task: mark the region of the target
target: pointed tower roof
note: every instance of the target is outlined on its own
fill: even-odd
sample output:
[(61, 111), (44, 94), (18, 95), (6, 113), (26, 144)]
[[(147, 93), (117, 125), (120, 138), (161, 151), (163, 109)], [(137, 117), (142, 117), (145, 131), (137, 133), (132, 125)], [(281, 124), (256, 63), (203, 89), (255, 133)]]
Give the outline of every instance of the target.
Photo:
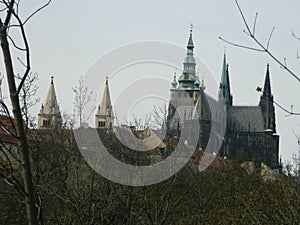
[(110, 94), (108, 83), (108, 77), (106, 77), (106, 81), (104, 89), (102, 95), (101, 103), (99, 109), (98, 107), (98, 111), (96, 115), (101, 116), (111, 116), (113, 115)]
[(221, 80), (219, 90), (219, 101), (223, 101), (228, 109), (228, 106), (232, 105), (232, 97), (230, 89), (229, 72), (229, 66), (227, 62), (226, 61), (226, 53), (224, 53), (222, 71)]
[(54, 77), (52, 75), (50, 86), (48, 90), (48, 93), (44, 102), (41, 109), (41, 113), (46, 114), (60, 114), (59, 106), (58, 105), (53, 81)]
[(227, 76), (226, 72), (227, 68), (226, 57), (226, 53), (224, 53), (223, 60), (222, 73), (221, 77), (221, 81), (220, 85), (225, 86), (228, 84)]
[(269, 64), (267, 64), (267, 68), (265, 80), (263, 92), (264, 97), (265, 96), (271, 96), (271, 90), (270, 79)]
[(179, 88), (182, 88), (191, 90), (195, 89), (199, 89), (199, 82), (197, 82), (196, 75), (196, 60), (195, 60), (193, 52), (194, 46), (192, 34), (192, 25), (191, 25), (189, 38), (188, 40), (187, 47), (187, 51), (186, 56), (183, 63), (183, 72), (181, 76), (180, 76), (178, 80), (179, 84)]
[(192, 36), (193, 26), (191, 23), (190, 30), (190, 34), (187, 46), (188, 49), (193, 49), (194, 48), (193, 37)]

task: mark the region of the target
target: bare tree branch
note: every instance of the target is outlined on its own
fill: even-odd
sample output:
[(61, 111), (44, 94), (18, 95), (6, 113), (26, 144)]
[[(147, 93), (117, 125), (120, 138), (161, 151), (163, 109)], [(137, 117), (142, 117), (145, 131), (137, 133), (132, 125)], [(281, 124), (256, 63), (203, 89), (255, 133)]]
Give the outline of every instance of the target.
[(11, 35), (7, 35), (7, 36), (16, 49), (17, 49), (21, 51), (26, 51), (26, 49), (24, 48), (22, 48), (16, 45), (15, 41), (9, 36)]
[(284, 107), (278, 103), (274, 101), (273, 100), (274, 104), (287, 113), (291, 115), (298, 115), (296, 116), (300, 115), (300, 113), (296, 112), (293, 112), (292, 108), (293, 110), (293, 105), (291, 105), (291, 110), (288, 110)]
[(45, 8), (50, 4), (52, 0), (48, 0), (48, 2), (36, 10), (29, 16), (25, 19), (22, 25), (25, 25), (32, 17)]
[(8, 10), (7, 15), (4, 22), (3, 26), (6, 27), (8, 27), (9, 21), (10, 23), (12, 13), (13, 11), (13, 6), (15, 1), (13, 0), (9, 3), (11, 4), (8, 4), (8, 3), (4, 1), (3, 3), (6, 5), (7, 9)]
[(265, 52), (265, 50), (260, 49), (247, 46), (238, 44), (236, 43), (234, 43), (224, 39), (225, 38), (219, 37), (220, 40), (224, 41), (224, 42), (234, 46), (242, 48), (251, 50), (261, 52)]
[(264, 52), (268, 54), (275, 62), (281, 66), (281, 68), (285, 70), (300, 83), (300, 77), (294, 72), (289, 68), (287, 67), (285, 62), (280, 61), (275, 55), (268, 50), (270, 40), (273, 34), (274, 28), (270, 34), (269, 39), (267, 46), (267, 47), (264, 46), (261, 41), (257, 39), (254, 32), (252, 32), (250, 28), (243, 12), (238, 2), (238, 0), (235, 0), (235, 2), (238, 8), (239, 12), (241, 16), (247, 32), (244, 33), (246, 33), (250, 36), (259, 47), (259, 49), (246, 46), (233, 43), (234, 42), (230, 42), (221, 37), (219, 37), (221, 40), (227, 43), (237, 47), (243, 48), (260, 52)]

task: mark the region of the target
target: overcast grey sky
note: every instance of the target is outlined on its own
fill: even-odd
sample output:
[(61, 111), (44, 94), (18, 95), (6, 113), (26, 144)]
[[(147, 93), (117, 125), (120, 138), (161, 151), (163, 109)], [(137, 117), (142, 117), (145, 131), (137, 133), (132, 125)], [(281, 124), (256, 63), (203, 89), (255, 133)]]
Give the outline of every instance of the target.
[[(249, 45), (253, 43), (243, 32), (244, 27), (236, 6), (233, 0), (216, 0), (180, 1), (176, 0), (154, 1), (135, 0), (127, 1), (113, 1), (91, 0), (87, 1), (69, 0), (53, 1), (51, 5), (34, 17), (26, 27), (31, 49), (32, 69), (39, 74), (38, 86), (40, 87), (38, 93), (43, 102), (50, 82), (50, 76), (54, 76), (57, 95), (61, 110), (71, 114), (73, 97), (72, 89), (76, 84), (78, 80), (99, 57), (119, 46), (129, 43), (146, 40), (159, 40), (176, 44), (184, 47), (187, 41), (190, 22), (195, 26), (193, 34), (196, 54), (208, 65), (218, 82), (220, 78), (223, 54), (225, 44), (217, 38), (221, 36), (237, 43)], [(256, 87), (263, 85), (266, 68), (266, 64), (270, 63), (272, 89), (275, 100), (288, 108), (293, 104), (295, 111), (300, 111), (300, 103), (298, 97), (300, 93), (300, 83), (283, 70), (267, 56), (261, 53), (253, 52), (227, 45), (227, 60), (230, 65), (230, 79), (234, 105), (256, 105), (259, 100), (259, 94), (255, 91)], [(256, 33), (258, 37), (266, 43), (272, 27), (276, 27), (271, 43), (270, 48), (280, 59), (287, 58), (287, 64), (300, 75), (300, 61), (296, 59), (296, 53), (300, 48), (300, 43), (291, 36), (292, 29), (300, 35), (299, 16), (300, 2), (296, 0), (283, 1), (275, 0), (241, 0), (240, 3), (251, 25), (257, 11), (259, 14)], [(300, 134), (300, 117), (288, 117), (280, 109), (276, 107), (277, 125), (280, 136), (280, 149), (283, 159), (289, 159), (292, 153), (297, 151), (297, 143), (292, 131), (292, 127)], [(36, 7), (40, 1), (24, 0), (22, 9), (23, 16), (27, 15)], [(112, 82), (111, 87), (112, 97), (117, 95), (118, 90), (115, 90)], [(34, 109), (33, 113), (37, 115), (40, 105)], [(173, 71), (169, 75), (170, 83), (173, 76)], [(99, 71), (101, 79), (106, 76)], [(104, 80), (97, 80), (102, 84)], [(0, 69), (3, 73), (3, 64)], [(164, 88), (169, 89), (170, 85)]]

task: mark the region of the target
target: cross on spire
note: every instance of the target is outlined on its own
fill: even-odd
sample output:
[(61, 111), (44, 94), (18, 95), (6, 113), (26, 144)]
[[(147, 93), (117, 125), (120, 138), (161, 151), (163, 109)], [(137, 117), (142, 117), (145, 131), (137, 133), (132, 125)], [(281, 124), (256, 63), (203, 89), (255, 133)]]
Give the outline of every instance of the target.
[(51, 84), (53, 84), (53, 82), (54, 76), (51, 76)]

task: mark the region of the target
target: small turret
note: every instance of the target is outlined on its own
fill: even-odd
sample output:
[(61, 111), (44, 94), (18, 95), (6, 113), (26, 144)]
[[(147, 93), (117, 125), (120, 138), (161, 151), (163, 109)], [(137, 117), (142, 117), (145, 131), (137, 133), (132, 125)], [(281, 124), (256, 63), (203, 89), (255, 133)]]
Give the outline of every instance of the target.
[(172, 83), (171, 84), (173, 89), (175, 89), (177, 86), (178, 82), (176, 80), (176, 73), (174, 73), (174, 78)]

